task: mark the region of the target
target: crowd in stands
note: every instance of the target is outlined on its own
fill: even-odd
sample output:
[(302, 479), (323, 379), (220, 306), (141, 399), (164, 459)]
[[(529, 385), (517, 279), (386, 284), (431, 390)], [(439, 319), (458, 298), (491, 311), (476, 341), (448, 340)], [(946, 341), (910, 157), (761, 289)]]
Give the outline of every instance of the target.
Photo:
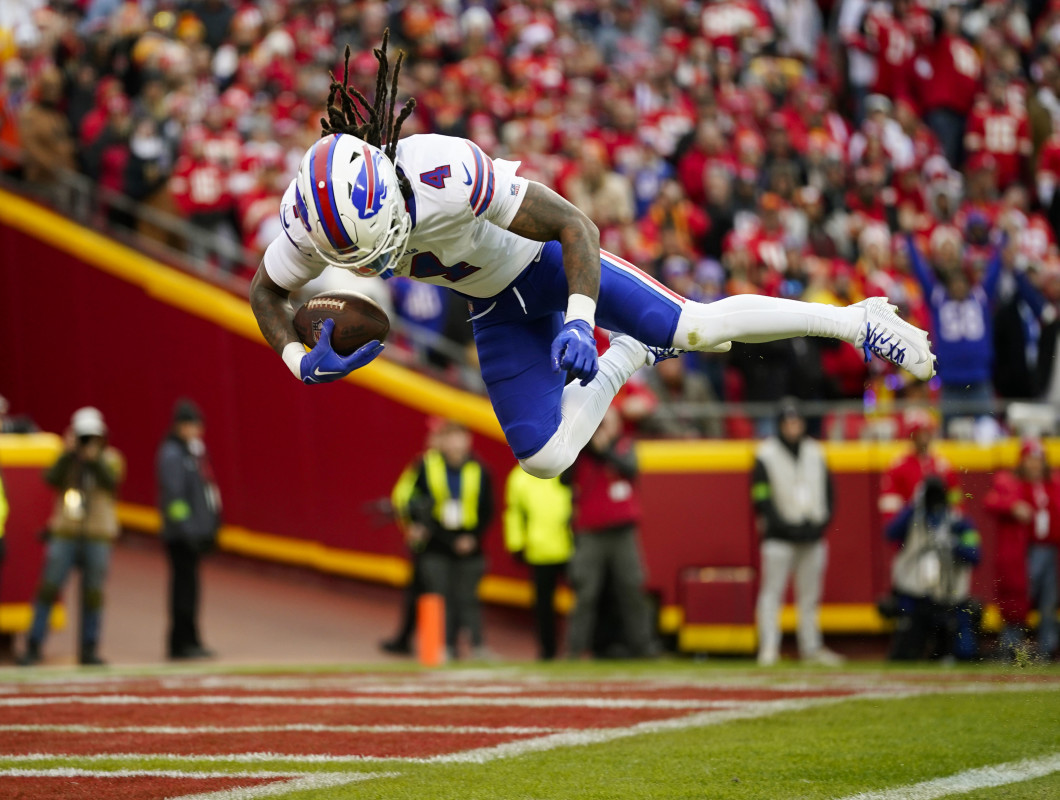
[[(22, 163), (0, 151), (0, 166), (39, 184), (57, 167), (72, 167), (148, 206), (171, 210), (259, 254), (279, 231), (277, 205), (305, 150), (317, 137), (332, 70), (340, 70), (344, 46), (351, 46), (350, 80), (371, 96), (377, 67), (371, 52), (387, 26), (408, 57), (400, 89), (420, 102), (402, 134), (431, 131), (474, 139), (490, 156), (522, 161), (521, 173), (554, 188), (588, 213), (601, 230), (602, 245), (686, 296), (705, 301), (746, 291), (843, 305), (885, 293), (913, 323), (929, 328), (940, 357), (940, 375), (929, 391), (978, 411), (994, 397), (1060, 401), (1060, 370), (1053, 370), (1060, 303), (1060, 192), (1060, 3), (1043, 0), (660, 0), (475, 1), (281, 0), (241, 4), (211, 0), (71, 0), (27, 3), (0, 35), (0, 142), (22, 148)], [(775, 401), (786, 394), (808, 399), (881, 399), (925, 392), (880, 362), (867, 363), (853, 347), (825, 340), (805, 339), (734, 348), (727, 356), (686, 357), (693, 394), (731, 401)], [(451, 330), (450, 296), (393, 287), (395, 313), (436, 331)], [(675, 420), (664, 435), (719, 433)], [(664, 390), (675, 396), (685, 391), (682, 375), (666, 375)], [(220, 264), (236, 271), (257, 265)]]

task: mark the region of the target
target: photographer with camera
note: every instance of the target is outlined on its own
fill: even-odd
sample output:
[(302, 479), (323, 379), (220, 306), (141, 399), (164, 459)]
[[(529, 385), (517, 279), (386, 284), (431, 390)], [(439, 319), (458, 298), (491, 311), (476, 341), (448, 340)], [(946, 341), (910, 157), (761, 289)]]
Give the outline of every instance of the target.
[(912, 499), (887, 525), (885, 531), (888, 539), (903, 544), (892, 565), (892, 582), (896, 615), (894, 636), (889, 656), (890, 660), (918, 660), (925, 657), (970, 660), (977, 655), (977, 604), (970, 595), (971, 574), (980, 557), (980, 535), (972, 522), (949, 500), (947, 486), (942, 478), (932, 475), (923, 480)]
[(84, 665), (103, 665), (98, 653), (103, 607), (103, 587), (109, 564), (112, 546), (120, 531), (116, 508), (116, 493), (124, 474), (124, 461), (120, 453), (107, 443), (107, 428), (100, 410), (85, 406), (75, 412), (65, 436), (66, 447), (55, 464), (45, 472), (44, 479), (57, 493), (55, 507), (46, 527), (47, 551), (34, 605), (33, 619), (25, 651), (18, 663), (24, 666), (40, 663), (42, 645), (46, 637), (51, 609), (60, 594), (71, 568), (78, 566), (82, 572), (81, 622), (79, 662)]

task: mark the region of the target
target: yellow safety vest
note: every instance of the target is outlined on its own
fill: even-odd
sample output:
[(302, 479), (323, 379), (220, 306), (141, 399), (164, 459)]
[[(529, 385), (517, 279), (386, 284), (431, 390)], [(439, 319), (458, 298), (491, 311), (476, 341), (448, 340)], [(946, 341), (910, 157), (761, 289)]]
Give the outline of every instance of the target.
[(410, 465), (403, 470), (391, 493), (391, 503), (395, 514), (401, 523), (406, 525), (409, 521), (408, 508), (414, 489), (417, 475), (416, 465)]
[[(461, 528), (467, 530), (475, 528), (478, 523), (478, 510), (481, 487), (481, 467), (479, 463), (470, 459), (460, 469), (460, 486)], [(424, 456), (424, 466), (428, 488), (434, 503), (434, 518), (442, 522), (445, 505), (452, 500), (444, 458), (438, 451), (428, 450)]]
[(510, 552), (522, 552), (527, 563), (534, 565), (559, 564), (569, 560), (573, 552), (573, 538), (570, 525), (572, 514), (572, 496), (570, 488), (562, 484), (558, 477), (546, 480), (535, 478), (517, 465), (508, 476), (506, 487), (506, 506), (504, 514), (504, 533), (506, 549)]

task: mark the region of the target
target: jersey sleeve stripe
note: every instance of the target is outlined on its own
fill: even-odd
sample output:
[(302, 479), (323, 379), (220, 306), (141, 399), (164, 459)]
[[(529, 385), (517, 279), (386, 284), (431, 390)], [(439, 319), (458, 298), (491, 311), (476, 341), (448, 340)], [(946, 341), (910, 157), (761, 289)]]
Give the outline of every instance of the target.
[(310, 165), (313, 178), (313, 194), (315, 205), (325, 233), (330, 243), (336, 248), (343, 249), (350, 247), (352, 243), (339, 223), (337, 208), (334, 195), (334, 185), (330, 177), (334, 151), (337, 144), (337, 137), (333, 136), (327, 145), (328, 151), (326, 157), (321, 157), (321, 146), (327, 140), (322, 140), (313, 146)]
[(480, 200), (483, 186), (483, 167), (481, 153), (477, 147), (472, 142), (467, 142), (473, 156), (475, 171), (469, 202), (473, 210), (476, 208)]
[[(471, 205), (475, 216), (479, 216), (487, 210), (493, 198), (495, 183), (493, 160), (483, 154), (480, 148), (473, 143), (468, 142), (475, 158), (476, 166), (476, 181), (472, 192)], [(483, 172), (485, 173), (485, 182), (479, 182)]]
[(673, 291), (657, 280), (622, 258), (601, 249), (601, 262), (613, 267), (626, 274), (631, 276), (680, 304), (684, 304), (687, 300), (683, 296)]
[(486, 167), (487, 178), (485, 190), (479, 207), (474, 212), (476, 217), (479, 216), (487, 210), (492, 200), (494, 193), (495, 180), (492, 159), (483, 156)]

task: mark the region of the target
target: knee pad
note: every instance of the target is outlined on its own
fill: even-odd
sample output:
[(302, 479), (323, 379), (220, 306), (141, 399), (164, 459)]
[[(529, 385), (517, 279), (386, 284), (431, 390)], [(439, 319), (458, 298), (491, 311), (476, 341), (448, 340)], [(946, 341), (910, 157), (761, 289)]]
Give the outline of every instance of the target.
[(36, 599), (38, 602), (49, 606), (53, 605), (57, 600), (59, 595), (59, 586), (45, 582), (40, 585), (37, 592)]
[(570, 449), (560, 439), (559, 435), (554, 435), (542, 448), (532, 455), (519, 461), (524, 471), (540, 479), (550, 479), (558, 476), (574, 462), (578, 453), (569, 453)]

